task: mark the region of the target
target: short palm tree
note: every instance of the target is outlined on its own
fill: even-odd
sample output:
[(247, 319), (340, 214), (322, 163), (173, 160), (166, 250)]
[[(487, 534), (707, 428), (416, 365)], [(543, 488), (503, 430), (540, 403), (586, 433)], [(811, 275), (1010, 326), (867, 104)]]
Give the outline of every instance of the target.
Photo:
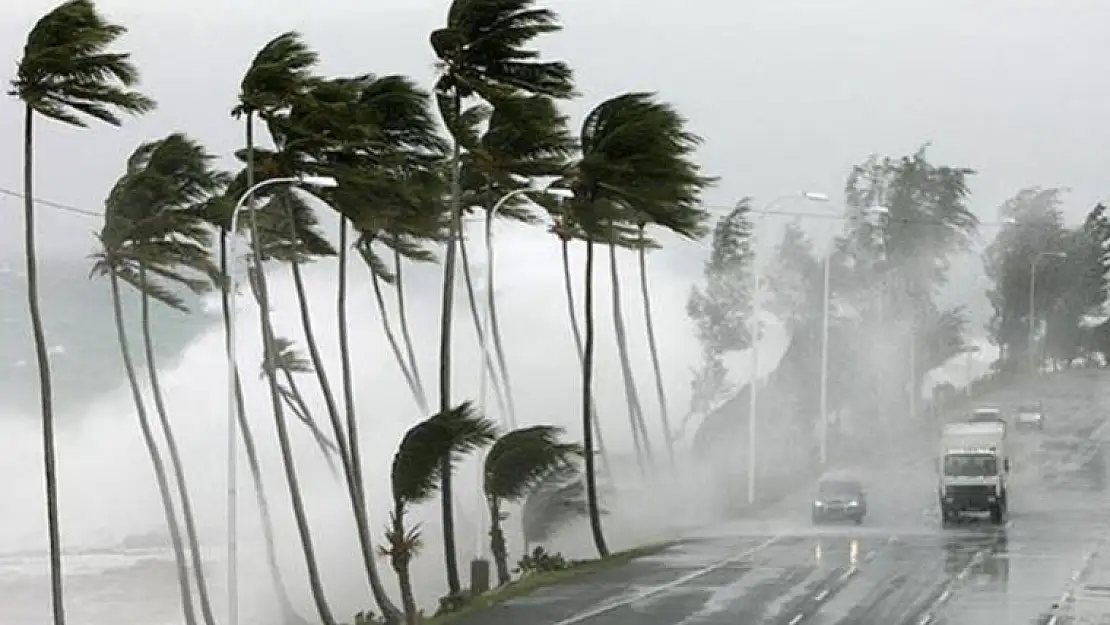
[[(440, 333), (439, 409), (446, 412), (451, 406), (451, 346), (457, 242), (462, 230), (463, 195), (461, 181), (462, 150), (471, 148), (469, 134), (460, 119), (466, 100), (476, 97), (487, 99), (521, 93), (568, 99), (575, 94), (571, 69), (562, 61), (542, 61), (538, 52), (525, 47), (538, 36), (562, 30), (557, 15), (551, 10), (536, 8), (536, 0), (454, 0), (449, 7), (445, 26), (430, 33), (430, 42), (440, 64), (440, 75), (434, 89), (441, 116), (453, 140), (450, 164), (450, 230), (445, 251)], [(450, 592), (455, 595), (462, 591), (455, 545), (452, 491), (449, 471), (444, 470), (441, 491), (446, 575)]]
[(406, 526), (405, 516), (411, 506), (426, 502), (433, 497), (442, 481), (443, 458), (448, 458), (445, 469), (452, 472), (456, 462), (464, 456), (490, 444), (496, 437), (496, 428), (492, 422), (476, 413), (469, 401), (454, 408), (440, 412), (415, 426), (406, 432), (394, 457), (391, 470), (393, 508), (386, 534), (386, 546), (380, 551), (390, 558), (391, 564), (397, 575), (408, 625), (416, 625), (419, 621), (419, 613), (415, 600), (409, 569), (412, 558), (417, 554), (421, 545), (421, 528)]
[(675, 218), (675, 207), (695, 208), (698, 204), (701, 191), (714, 181), (702, 175), (691, 157), (699, 138), (686, 130), (684, 118), (671, 106), (660, 102), (651, 93), (626, 93), (602, 102), (586, 115), (580, 135), (581, 155), (560, 185), (570, 190), (574, 196), (566, 204), (566, 225), (578, 232), (586, 243), (585, 266), (583, 377), (583, 428), (586, 480), (592, 534), (600, 556), (609, 555), (601, 524), (593, 454), (592, 405), (594, 348), (593, 285), (594, 242), (611, 242), (616, 225), (628, 223), (637, 215), (644, 215), (664, 228), (672, 228), (682, 234), (682, 223)]
[(54, 433), (53, 395), (49, 358), (39, 303), (34, 212), (34, 119), (36, 114), (74, 127), (86, 127), (88, 117), (115, 126), (121, 125), (120, 114), (142, 114), (154, 108), (153, 100), (132, 89), (138, 82), (138, 73), (128, 54), (108, 51), (126, 31), (124, 27), (107, 21), (98, 13), (92, 0), (71, 0), (60, 5), (38, 20), (29, 33), (10, 93), (24, 103), (24, 216), (27, 293), (39, 378), (43, 432), (44, 469), (50, 554), (53, 617), (55, 625), (65, 623), (62, 581), (60, 531), (58, 512), (57, 479)]
[(547, 425), (540, 425), (513, 430), (500, 437), (491, 447), (485, 459), (483, 487), (491, 520), (490, 532), (491, 548), (496, 564), (499, 583), (503, 585), (511, 581), (507, 544), (502, 523), (508, 517), (503, 508), (504, 503), (518, 503), (547, 481), (553, 473), (565, 473), (574, 471), (576, 460), (581, 456), (582, 448), (579, 444), (560, 442), (563, 428)]
[(203, 620), (210, 625), (214, 620), (184, 468), (157, 373), (150, 322), (150, 302), (151, 298), (182, 312), (189, 311), (178, 291), (180, 286), (201, 294), (210, 286), (208, 278), (218, 272), (208, 252), (210, 235), (196, 206), (222, 190), (227, 177), (212, 168), (213, 156), (192, 140), (178, 133), (161, 140), (143, 144), (130, 156), (126, 172), (113, 188), (106, 203), (105, 224), (99, 236), (102, 248), (95, 256), (94, 273), (110, 277), (121, 347), (142, 430), (158, 478), (172, 538), (176, 533), (175, 547), (186, 619), (191, 617), (190, 583), (185, 565), (172, 495), (135, 374), (122, 319), (119, 282), (129, 283), (140, 293), (144, 350), (156, 411), (169, 454), (169, 464), (179, 496)]

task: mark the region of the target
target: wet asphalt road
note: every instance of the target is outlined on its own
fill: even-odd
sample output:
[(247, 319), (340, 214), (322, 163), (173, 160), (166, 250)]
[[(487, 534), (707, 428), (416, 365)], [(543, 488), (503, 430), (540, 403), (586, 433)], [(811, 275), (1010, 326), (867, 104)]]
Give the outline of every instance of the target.
[(718, 625), (768, 624), (775, 625), (1110, 625), (1110, 544), (1103, 550), (1103, 539), (1110, 539), (1110, 511), (1102, 449), (1110, 446), (1110, 410), (1110, 374), (1093, 373), (1048, 379), (1003, 392), (983, 402), (1009, 407), (1030, 399), (1042, 398), (1047, 416), (1045, 432), (1017, 432), (1010, 518), (1003, 528), (972, 520), (958, 527), (941, 529), (937, 513), (931, 449), (924, 448), (861, 468), (869, 483), (869, 515), (863, 525), (812, 525), (806, 496), (793, 497), (756, 517), (704, 529), (669, 550), (618, 569), (592, 574), (515, 601), (473, 619), (462, 619), (462, 625)]

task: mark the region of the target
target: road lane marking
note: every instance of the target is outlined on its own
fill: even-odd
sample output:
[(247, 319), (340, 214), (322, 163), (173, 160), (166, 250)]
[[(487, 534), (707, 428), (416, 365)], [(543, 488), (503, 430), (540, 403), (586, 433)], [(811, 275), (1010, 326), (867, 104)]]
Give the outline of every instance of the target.
[(1069, 584), (1064, 592), (1053, 606), (1051, 611), (1051, 615), (1044, 625), (1057, 625), (1061, 615), (1061, 611), (1073, 596), (1076, 587), (1078, 583), (1089, 571), (1094, 560), (1099, 554), (1102, 547), (1103, 541), (1099, 541), (1098, 545), (1086, 554), (1080, 567), (1071, 575)]
[(656, 586), (630, 597), (613, 601), (579, 613), (557, 622), (552, 625), (572, 625), (652, 597), (677, 587), (741, 560), (745, 559), (765, 548), (779, 541), (784, 535), (776, 535), (758, 545), (682, 576), (670, 582)]
[(933, 602), (925, 608), (925, 612), (918, 621), (916, 625), (928, 625), (935, 617), (939, 608), (950, 598), (952, 589), (956, 583), (966, 578), (974, 567), (980, 563), (986, 554), (986, 550), (980, 550), (975, 553), (964, 568), (953, 578), (948, 581), (943, 590)]
[(824, 600), (828, 595), (829, 593), (828, 589), (824, 589), (818, 593), (815, 597), (815, 600), (820, 601)]
[[(836, 590), (839, 591), (855, 574), (859, 572), (859, 565), (851, 565), (836, 579)], [(889, 536), (882, 546), (868, 552), (861, 560), (861, 564), (865, 564), (873, 560), (880, 551), (897, 541), (897, 536)], [(814, 600), (818, 604), (811, 614), (815, 614), (823, 606), (819, 605), (830, 596), (830, 589), (824, 588), (814, 596)], [(804, 611), (795, 615), (789, 623), (789, 625), (796, 625), (806, 618), (807, 613)]]

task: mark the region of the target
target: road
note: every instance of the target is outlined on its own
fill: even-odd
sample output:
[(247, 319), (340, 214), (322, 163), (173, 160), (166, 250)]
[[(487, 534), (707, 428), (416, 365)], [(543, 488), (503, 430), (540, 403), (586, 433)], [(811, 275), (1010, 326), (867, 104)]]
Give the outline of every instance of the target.
[(1016, 432), (1011, 516), (1003, 528), (975, 521), (942, 530), (937, 512), (933, 463), (927, 447), (866, 468), (871, 512), (863, 525), (811, 525), (807, 498), (798, 495), (753, 518), (704, 529), (669, 550), (618, 569), (592, 574), (461, 621), (463, 625), (732, 625), (752, 623), (779, 625), (1096, 625), (1110, 625), (1110, 546), (1101, 554), (1104, 539), (1110, 538), (1110, 504), (1106, 498), (1102, 440), (1110, 441), (1110, 426), (1104, 427), (1110, 375), (1087, 373), (1050, 378), (999, 393), (985, 401), (1008, 408), (1031, 399), (1042, 398), (1047, 416), (1045, 432)]

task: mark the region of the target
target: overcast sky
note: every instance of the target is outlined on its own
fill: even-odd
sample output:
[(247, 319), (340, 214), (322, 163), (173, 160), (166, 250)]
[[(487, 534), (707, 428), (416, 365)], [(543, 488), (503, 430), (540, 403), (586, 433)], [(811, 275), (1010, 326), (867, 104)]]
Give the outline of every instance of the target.
[[(983, 219), (993, 219), (995, 206), (1023, 185), (1071, 187), (1068, 211), (1077, 216), (1103, 195), (1110, 164), (1105, 60), (1110, 57), (1110, 2), (1097, 0), (642, 0), (554, 0), (548, 4), (561, 13), (567, 30), (540, 43), (547, 56), (570, 61), (584, 97), (569, 106), (576, 122), (592, 103), (626, 90), (655, 90), (681, 107), (707, 143), (700, 156), (708, 172), (722, 176), (722, 183), (707, 196), (711, 204), (727, 207), (743, 194), (765, 199), (802, 189), (839, 195), (848, 169), (871, 153), (902, 155), (931, 140), (933, 162), (973, 167), (982, 172), (972, 181), (974, 207)], [(312, 3), (295, 0), (101, 0), (101, 10), (131, 29), (120, 47), (133, 52), (143, 77), (143, 89), (159, 101), (158, 111), (117, 129), (74, 130), (43, 121), (36, 132), (38, 196), (55, 202), (96, 209), (136, 144), (179, 130), (191, 133), (222, 155), (241, 145), (240, 128), (228, 117), (242, 72), (260, 45), (284, 30), (298, 29), (321, 54), (325, 73), (406, 73), (430, 84), (434, 69), (427, 33), (443, 23), (447, 2), (440, 0), (333, 0)], [(45, 256), (81, 259), (88, 251), (96, 220), (44, 208), (40, 241)], [(0, 20), (0, 51), (12, 73), (28, 28), (56, 3), (51, 0), (5, 0)], [(0, 189), (21, 189), (21, 112), (17, 101), (6, 97), (0, 103)], [(0, 195), (0, 261), (21, 252), (18, 200)]]

